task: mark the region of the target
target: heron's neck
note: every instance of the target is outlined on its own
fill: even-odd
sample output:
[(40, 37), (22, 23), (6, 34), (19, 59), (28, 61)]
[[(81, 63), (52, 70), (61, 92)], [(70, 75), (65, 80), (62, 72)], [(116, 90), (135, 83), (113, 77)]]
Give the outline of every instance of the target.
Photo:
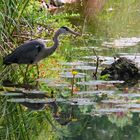
[(48, 54), (46, 55), (48, 56), (54, 53), (59, 44), (59, 42), (58, 38), (61, 33), (58, 31), (57, 31), (54, 36), (53, 38), (54, 44), (54, 45), (46, 50)]
[(54, 36), (53, 38), (54, 44), (51, 48), (57, 49), (56, 48), (58, 47), (59, 43), (58, 36), (59, 38), (60, 33), (61, 32), (57, 31)]

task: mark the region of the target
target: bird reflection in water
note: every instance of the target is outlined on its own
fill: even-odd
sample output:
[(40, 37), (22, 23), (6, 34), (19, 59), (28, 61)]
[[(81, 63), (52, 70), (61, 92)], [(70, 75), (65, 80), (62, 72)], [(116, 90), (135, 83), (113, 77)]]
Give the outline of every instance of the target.
[(60, 124), (62, 125), (66, 125), (73, 121), (74, 116), (73, 109), (74, 111), (73, 106), (70, 105), (67, 110), (63, 109), (64, 108), (68, 106), (63, 103), (57, 102), (57, 101), (52, 94), (49, 98), (45, 92), (33, 91), (32, 94), (29, 90), (29, 92), (21, 91), (17, 91), (17, 93), (14, 91), (10, 91), (12, 92), (4, 93), (4, 95), (8, 97), (8, 101), (10, 102), (17, 103), (25, 107), (29, 110), (34, 111), (43, 111), (50, 110), (52, 113), (53, 118)]

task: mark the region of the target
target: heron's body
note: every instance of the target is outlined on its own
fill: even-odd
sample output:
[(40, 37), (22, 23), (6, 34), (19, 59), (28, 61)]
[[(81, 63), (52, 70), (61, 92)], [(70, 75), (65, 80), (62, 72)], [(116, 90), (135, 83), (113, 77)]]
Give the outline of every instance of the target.
[(53, 53), (52, 51), (54, 50), (50, 51), (50, 48), (45, 47), (45, 45), (43, 41), (39, 40), (31, 40), (33, 41), (29, 41), (25, 43), (17, 48), (10, 54), (5, 57), (3, 63), (8, 65), (13, 63), (22, 64), (33, 64), (37, 63), (42, 59), (52, 54)]
[[(60, 34), (69, 32), (76, 35), (80, 35), (79, 34), (73, 31), (66, 27), (62, 27), (58, 29), (55, 33), (54, 38), (53, 36), (54, 45), (51, 47), (46, 47), (43, 41), (39, 40), (35, 40), (29, 41), (16, 48), (12, 53), (3, 58), (3, 64), (8, 65), (13, 64), (11, 63), (24, 64), (28, 64), (27, 68), (26, 69), (27, 72), (29, 64), (36, 64), (41, 60), (49, 56), (53, 53), (54, 53), (59, 44), (58, 38)], [(38, 69), (38, 73), (39, 75), (39, 71)], [(26, 73), (25, 74), (26, 76)]]
[(22, 64), (35, 64), (39, 62), (40, 60), (45, 58), (49, 56), (54, 52), (55, 52), (55, 51), (59, 44), (58, 38), (60, 34), (67, 32), (74, 33), (72, 34), (78, 35), (78, 33), (73, 32), (73, 31), (66, 27), (61, 27), (61, 28), (57, 30), (53, 38), (54, 44), (52, 47), (46, 47), (43, 41), (39, 40), (35, 40), (29, 41), (16, 48), (12, 53), (6, 56), (3, 60), (3, 64), (9, 65), (13, 63)]
[(44, 48), (44, 44), (42, 42), (35, 40), (31, 41), (25, 43), (17, 48), (10, 54), (5, 57), (3, 63), (8, 65), (9, 64), (15, 63), (20, 64), (32, 64), (37, 61), (38, 58), (40, 54), (43, 50)]

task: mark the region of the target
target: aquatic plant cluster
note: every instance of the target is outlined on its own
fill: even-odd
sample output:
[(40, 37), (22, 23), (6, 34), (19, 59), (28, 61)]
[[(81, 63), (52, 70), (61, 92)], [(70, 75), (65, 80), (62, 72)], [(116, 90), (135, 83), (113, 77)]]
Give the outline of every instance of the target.
[[(1, 32), (0, 41), (0, 85), (0, 139), (5, 140), (57, 140), (66, 139), (70, 140), (79, 139), (89, 140), (94, 139), (100, 140), (104, 139), (111, 140), (117, 140), (126, 139), (135, 140), (139, 139), (139, 131), (140, 127), (138, 122), (140, 118), (139, 85), (139, 79), (136, 74), (139, 74), (140, 58), (139, 47), (140, 37), (139, 22), (140, 24), (139, 10), (140, 0), (120, 0), (116, 1), (112, 0), (93, 0), (75, 0), (69, 1), (65, 0), (61, 1), (53, 0), (0, 0), (0, 34)], [(29, 65), (25, 80), (26, 65), (13, 64), (7, 66), (3, 65), (3, 57), (9, 54), (19, 46), (29, 40), (42, 39), (48, 48), (53, 45), (53, 38), (55, 31), (63, 26), (66, 26), (81, 34), (80, 36), (63, 35), (59, 37), (59, 46), (53, 55), (41, 61), (38, 66), (39, 70), (39, 75), (34, 65)]]

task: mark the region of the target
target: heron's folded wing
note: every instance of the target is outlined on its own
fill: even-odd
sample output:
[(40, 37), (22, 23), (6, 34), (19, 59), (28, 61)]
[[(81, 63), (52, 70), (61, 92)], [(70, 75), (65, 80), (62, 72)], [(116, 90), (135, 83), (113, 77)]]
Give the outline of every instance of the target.
[(26, 43), (25, 43), (14, 50), (11, 54), (6, 57), (5, 56), (5, 61), (9, 62), (10, 63), (26, 64), (32, 64), (35, 60), (39, 53), (44, 47), (44, 44), (38, 41), (34, 40), (35, 41), (30, 41)]

